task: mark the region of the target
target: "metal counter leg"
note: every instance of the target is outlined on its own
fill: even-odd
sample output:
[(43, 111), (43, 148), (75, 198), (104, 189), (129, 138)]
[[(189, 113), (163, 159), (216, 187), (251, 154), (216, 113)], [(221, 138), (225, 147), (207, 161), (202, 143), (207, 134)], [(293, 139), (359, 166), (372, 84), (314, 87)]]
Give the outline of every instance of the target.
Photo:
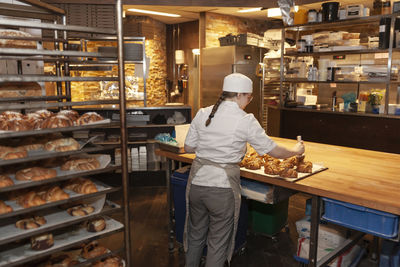
[(316, 267), (317, 265), (317, 258), (318, 236), (319, 225), (320, 215), (320, 197), (318, 196), (313, 196), (312, 199), (311, 221), (310, 245), (309, 256), (309, 267)]
[(167, 161), (166, 176), (167, 195), (168, 217), (168, 231), (169, 235), (168, 244), (169, 252), (173, 254), (174, 248), (174, 239), (173, 220), (174, 216), (173, 215), (173, 208), (171, 198), (171, 178), (170, 180), (171, 175), (172, 167), (171, 169), (172, 164), (172, 160), (168, 159)]

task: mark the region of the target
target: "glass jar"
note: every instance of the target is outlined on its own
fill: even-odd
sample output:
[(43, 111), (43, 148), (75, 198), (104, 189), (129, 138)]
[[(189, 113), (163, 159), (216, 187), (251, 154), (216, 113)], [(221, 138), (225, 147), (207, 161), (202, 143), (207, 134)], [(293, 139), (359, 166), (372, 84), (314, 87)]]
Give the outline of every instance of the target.
[(308, 12), (308, 23), (314, 23), (318, 21), (317, 12), (315, 9), (310, 9)]

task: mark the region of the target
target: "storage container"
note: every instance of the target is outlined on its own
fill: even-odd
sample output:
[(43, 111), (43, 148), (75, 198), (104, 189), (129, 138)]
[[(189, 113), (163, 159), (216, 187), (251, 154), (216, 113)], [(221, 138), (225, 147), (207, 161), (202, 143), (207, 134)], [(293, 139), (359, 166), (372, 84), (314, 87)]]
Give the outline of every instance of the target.
[(288, 215), (288, 210), (289, 198), (276, 204), (266, 204), (253, 200), (249, 200), (249, 220), (250, 226), (253, 232), (258, 233), (264, 234), (268, 236), (273, 236), (280, 232), (282, 228), (286, 226)]
[(219, 42), (220, 42), (220, 46), (226, 46), (235, 45), (236, 43), (236, 36), (235, 36), (231, 34), (228, 35), (223, 37), (218, 38)]
[(236, 44), (240, 46), (250, 45), (257, 46), (258, 46), (258, 42), (260, 38), (261, 40), (261, 36), (258, 36), (254, 34), (248, 33), (244, 34), (240, 34), (236, 36)]
[(325, 212), (322, 218), (327, 221), (342, 225), (348, 228), (353, 229), (385, 238), (393, 238), (397, 236), (399, 224), (399, 217), (396, 215), (348, 203), (326, 198), (322, 198), (325, 206)]

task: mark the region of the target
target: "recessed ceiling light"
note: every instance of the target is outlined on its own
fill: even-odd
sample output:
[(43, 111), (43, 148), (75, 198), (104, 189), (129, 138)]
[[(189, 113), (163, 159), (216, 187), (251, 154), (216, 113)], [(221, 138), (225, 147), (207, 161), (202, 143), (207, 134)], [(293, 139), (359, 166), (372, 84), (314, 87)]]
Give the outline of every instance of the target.
[(262, 7), (257, 7), (257, 8), (241, 9), (236, 12), (242, 13), (253, 12), (261, 11), (262, 9)]
[(181, 17), (181, 15), (169, 13), (161, 12), (146, 10), (131, 8), (130, 8), (126, 10), (128, 11), (142, 13), (156, 15), (172, 17)]

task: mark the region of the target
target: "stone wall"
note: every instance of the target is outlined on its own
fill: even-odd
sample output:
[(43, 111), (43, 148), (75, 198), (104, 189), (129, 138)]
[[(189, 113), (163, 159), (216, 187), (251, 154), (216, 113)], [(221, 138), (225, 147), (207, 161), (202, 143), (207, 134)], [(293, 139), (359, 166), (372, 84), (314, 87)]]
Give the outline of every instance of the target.
[[(147, 103), (148, 106), (155, 106), (164, 105), (167, 101), (167, 97), (165, 91), (165, 83), (167, 75), (166, 50), (166, 25), (158, 21), (145, 17), (139, 17), (139, 19), (128, 21), (134, 23), (140, 23), (142, 36), (144, 36), (146, 40), (145, 44), (146, 56), (150, 58), (150, 62), (148, 78), (146, 81)], [(72, 101), (83, 101), (100, 99), (101, 95), (100, 90), (105, 86), (110, 86), (112, 82), (71, 82)], [(118, 76), (118, 71), (117, 66), (113, 66), (111, 71), (71, 71), (71, 76)], [(97, 52), (98, 47), (111, 46), (116, 46), (116, 42), (105, 42), (93, 41), (88, 43), (88, 52)], [(125, 64), (126, 82), (128, 86), (130, 78), (134, 76), (135, 64)], [(55, 91), (55, 85), (46, 85), (47, 94), (52, 95)], [(144, 85), (142, 78), (139, 78), (139, 92), (143, 92)], [(130, 100), (130, 104), (135, 104), (139, 106), (143, 106), (143, 101), (138, 101)], [(46, 65), (45, 72), (54, 72), (54, 68), (50, 65)], [(123, 26), (129, 27), (129, 22)]]
[(206, 15), (206, 47), (218, 47), (220, 46), (218, 38), (225, 36), (230, 33), (234, 35), (250, 32), (251, 33), (262, 35), (270, 27), (269, 23), (258, 20), (243, 19), (238, 17), (207, 12)]

